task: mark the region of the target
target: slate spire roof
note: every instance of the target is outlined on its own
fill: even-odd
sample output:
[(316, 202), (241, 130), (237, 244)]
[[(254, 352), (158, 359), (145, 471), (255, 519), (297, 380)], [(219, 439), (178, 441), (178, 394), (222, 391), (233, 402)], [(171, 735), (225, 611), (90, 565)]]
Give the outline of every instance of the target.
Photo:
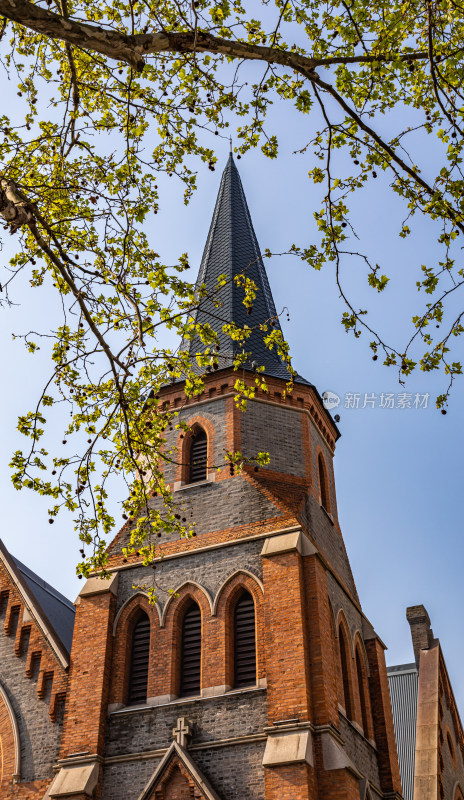
[[(254, 364), (265, 367), (265, 374), (287, 380), (290, 376), (287, 368), (277, 353), (268, 349), (263, 340), (263, 333), (258, 329), (261, 323), (274, 319), (274, 329), (281, 329), (274, 302), (250, 215), (240, 177), (231, 152), (223, 173), (213, 216), (202, 259), (196, 286), (206, 285), (209, 296), (213, 295), (221, 302), (218, 308), (211, 299), (203, 299), (196, 313), (196, 321), (202, 324), (208, 323), (218, 333), (220, 346), (218, 360), (220, 368), (230, 367), (236, 354), (245, 350), (252, 353), (245, 367), (250, 369)], [(234, 277), (243, 274), (250, 277), (257, 286), (257, 294), (250, 315), (243, 303), (244, 289), (236, 284)], [(241, 328), (246, 324), (254, 331), (245, 343), (234, 342), (223, 331), (223, 325), (232, 322)], [(202, 352), (203, 346), (199, 338), (195, 336), (189, 344), (189, 352), (193, 363), (196, 352)], [(219, 275), (227, 275), (227, 284), (215, 292)], [(307, 383), (304, 379), (297, 377), (298, 382)]]

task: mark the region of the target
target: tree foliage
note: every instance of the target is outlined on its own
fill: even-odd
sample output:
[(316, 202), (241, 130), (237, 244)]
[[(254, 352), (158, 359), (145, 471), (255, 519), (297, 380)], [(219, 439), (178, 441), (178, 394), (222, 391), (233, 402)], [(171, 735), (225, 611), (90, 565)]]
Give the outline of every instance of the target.
[[(3, 283), (3, 303), (8, 303), (16, 275), (26, 271), (33, 288), (51, 280), (63, 309), (63, 323), (53, 334), (53, 372), (36, 409), (20, 419), (19, 428), (31, 441), (30, 451), (14, 454), (15, 486), (32, 488), (52, 498), (51, 521), (62, 505), (76, 511), (83, 558), (80, 573), (105, 566), (105, 537), (116, 523), (106, 509), (108, 479), (114, 471), (126, 476), (130, 490), (124, 514), (142, 519), (134, 544), (151, 559), (153, 535), (165, 529), (188, 534), (188, 527), (176, 517), (162, 472), (164, 432), (179, 419), (157, 407), (160, 387), (184, 376), (188, 395), (202, 392), (201, 370), (217, 368), (217, 340), (212, 331), (194, 324), (194, 312), (203, 292), (187, 280), (188, 259), (184, 253), (172, 267), (163, 264), (146, 236), (148, 219), (160, 209), (159, 173), (180, 178), (186, 203), (195, 189), (199, 164), (215, 170), (215, 138), (234, 132), (238, 157), (258, 145), (269, 159), (278, 157), (279, 133), (268, 121), (270, 106), (277, 99), (318, 120), (319, 131), (306, 146), (316, 154), (309, 178), (322, 189), (322, 203), (316, 217), (321, 239), (314, 243), (296, 242), (291, 250), (317, 270), (331, 262), (346, 306), (341, 323), (356, 336), (368, 332), (373, 358), (398, 367), (403, 378), (418, 367), (426, 371), (443, 369), (450, 380), (437, 405), (445, 406), (453, 378), (463, 370), (450, 345), (463, 332), (462, 312), (445, 325), (446, 300), (464, 284), (460, 242), (464, 231), (462, 154), (464, 117), (463, 72), (464, 7), (454, 0), (281, 0), (257, 2), (142, 0), (45, 0), (0, 0), (3, 75), (16, 84), (21, 110), (10, 117), (4, 105), (0, 113), (1, 213), (18, 246)], [(435, 263), (423, 265), (416, 281), (420, 299), (410, 340), (401, 350), (386, 342), (349, 299), (339, 273), (342, 259), (362, 259), (370, 286), (378, 293), (385, 289), (389, 276), (350, 244), (355, 234), (350, 221), (351, 200), (381, 173), (404, 204), (405, 216), (399, 236), (410, 236), (409, 219), (422, 214), (430, 220), (441, 254)], [(64, 400), (73, 413), (62, 442), (76, 436), (77, 456), (51, 456), (40, 443), (48, 412)], [(160, 333), (168, 327), (186, 342), (197, 334), (205, 345), (193, 369), (183, 349), (166, 350)], [(263, 332), (269, 347), (277, 347), (288, 359), (287, 345), (269, 323)], [(156, 490), (166, 499), (163, 515), (149, 511), (148, 496)], [(335, 151), (346, 152), (347, 175), (333, 169)], [(255, 286), (243, 275), (244, 303), (252, 303)], [(249, 328), (229, 332), (242, 342), (245, 355)], [(426, 158), (423, 142), (433, 138), (434, 160)], [(250, 390), (237, 383), (239, 404)], [(240, 467), (241, 453), (223, 456)], [(28, 334), (25, 344), (33, 352), (38, 342)]]

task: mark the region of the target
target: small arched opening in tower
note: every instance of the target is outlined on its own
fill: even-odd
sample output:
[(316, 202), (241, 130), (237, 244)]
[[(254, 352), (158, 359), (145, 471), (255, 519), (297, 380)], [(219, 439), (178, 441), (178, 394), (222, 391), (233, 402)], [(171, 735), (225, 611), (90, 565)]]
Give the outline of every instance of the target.
[(200, 695), (201, 681), (201, 614), (199, 606), (193, 601), (183, 616), (182, 629), (181, 654), (180, 697)]
[(256, 685), (256, 640), (255, 607), (253, 599), (249, 592), (243, 591), (235, 606), (234, 613), (234, 687), (239, 688)]
[(350, 675), (349, 664), (348, 660), (349, 654), (349, 645), (346, 639), (345, 633), (342, 625), (339, 626), (339, 645), (340, 665), (342, 682), (344, 706), (347, 718), (351, 720), (352, 718), (352, 705), (351, 698)]
[(318, 460), (318, 473), (320, 493), (321, 500), (321, 504), (326, 511), (330, 514), (330, 497), (328, 479), (326, 467), (324, 459), (321, 453), (319, 453)]
[(207, 435), (203, 428), (198, 427), (193, 433), (190, 443), (189, 458), (189, 483), (193, 483), (207, 480), (207, 445), (208, 447)]
[(129, 680), (128, 705), (134, 705), (145, 704), (147, 699), (147, 692), (149, 661), (150, 635), (150, 622), (146, 612), (141, 612), (133, 628), (132, 634), (131, 649), (130, 674)]
[(365, 737), (369, 737), (370, 732), (367, 693), (367, 679), (365, 663), (363, 656), (362, 656), (359, 644), (356, 647), (356, 668), (360, 703), (361, 709), (361, 714), (363, 730)]

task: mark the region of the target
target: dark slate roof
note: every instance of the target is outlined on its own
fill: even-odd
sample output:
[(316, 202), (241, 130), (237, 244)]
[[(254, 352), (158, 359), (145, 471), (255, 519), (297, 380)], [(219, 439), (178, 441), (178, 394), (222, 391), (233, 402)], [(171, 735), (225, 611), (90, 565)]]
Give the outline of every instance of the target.
[[(209, 295), (214, 294), (221, 304), (218, 309), (210, 298), (202, 301), (196, 313), (196, 321), (202, 324), (209, 323), (218, 335), (220, 346), (218, 360), (220, 368), (230, 367), (236, 354), (244, 349), (253, 354), (245, 366), (250, 370), (253, 361), (259, 366), (264, 366), (267, 375), (288, 380), (290, 376), (285, 365), (275, 351), (270, 351), (264, 344), (262, 332), (256, 329), (269, 318), (275, 318), (275, 329), (281, 329), (265, 269), (251, 219), (239, 174), (231, 153), (223, 173), (215, 208), (197, 280), (197, 286), (206, 285)], [(258, 288), (251, 315), (243, 304), (244, 290), (235, 283), (234, 277), (241, 274), (249, 276)], [(255, 329), (245, 344), (235, 343), (223, 332), (223, 325), (232, 322), (241, 327), (247, 325)], [(198, 336), (187, 345), (193, 363), (197, 352), (203, 352), (203, 345)], [(227, 284), (216, 293), (217, 280), (220, 275), (227, 275)], [(296, 380), (302, 383), (309, 383), (298, 376)]]
[(69, 654), (71, 650), (75, 611), (73, 603), (16, 558), (10, 554), (10, 557), (21, 574), (29, 590), (46, 616), (51, 625)]

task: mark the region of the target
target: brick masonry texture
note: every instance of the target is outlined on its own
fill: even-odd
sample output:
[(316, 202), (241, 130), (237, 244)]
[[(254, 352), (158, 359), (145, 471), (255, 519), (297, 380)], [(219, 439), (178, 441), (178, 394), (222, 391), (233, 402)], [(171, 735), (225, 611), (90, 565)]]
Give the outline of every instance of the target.
[[(199, 416), (211, 424), (214, 429), (214, 444), (211, 458), (209, 458), (209, 469), (224, 465), (226, 449), (229, 449), (227, 445), (226, 427), (224, 423), (227, 402), (225, 398), (219, 398), (209, 403), (204, 403), (197, 407), (193, 406), (182, 409), (179, 413), (178, 419), (188, 424)], [(166, 431), (165, 436), (167, 441), (165, 448), (166, 452), (174, 448), (172, 458), (177, 461), (182, 461), (182, 452), (180, 446), (178, 449), (179, 431), (174, 428), (173, 432)], [(164, 469), (165, 480), (172, 482), (177, 479), (176, 465), (165, 462)], [(183, 440), (179, 440), (182, 446)]]
[(344, 591), (332, 574), (326, 572), (327, 578), (327, 589), (329, 596), (334, 620), (336, 620), (340, 611), (344, 614), (350, 630), (351, 637), (352, 639), (357, 631), (362, 633), (363, 627), (362, 616), (360, 612)]
[[(263, 763), (264, 742), (252, 743), (228, 746), (202, 751), (192, 751), (191, 754), (198, 766), (224, 800), (265, 800)], [(161, 759), (149, 759), (131, 762), (108, 764), (105, 768), (101, 800), (136, 800), (157, 767)]]
[(136, 800), (158, 765), (161, 759), (151, 759), (105, 765), (103, 776), (101, 795), (101, 800)]
[(361, 772), (365, 776), (369, 779), (373, 786), (380, 789), (380, 780), (378, 767), (376, 750), (366, 740), (341, 714), (339, 722), (341, 732), (344, 742), (345, 749), (348, 756)]
[(195, 752), (194, 757), (200, 768), (209, 779), (211, 783), (225, 800), (244, 800), (249, 798), (255, 800), (264, 800), (265, 796), (264, 773), (262, 762), (264, 751), (264, 743), (259, 743), (230, 746), (215, 750)]
[(26, 653), (18, 657), (14, 652), (15, 638), (15, 630), (8, 637), (4, 632), (5, 606), (0, 615), (0, 680), (9, 698), (18, 723), (21, 746), (21, 779), (26, 782), (48, 778), (52, 775), (52, 768), (58, 756), (62, 724), (62, 720), (51, 721), (49, 715), (49, 707), (51, 687), (48, 681), (43, 699), (38, 699), (37, 692), (38, 668), (29, 679), (26, 675)]
[(105, 757), (144, 752), (168, 747), (172, 740), (172, 731), (179, 716), (185, 716), (193, 722), (193, 730), (192, 745), (239, 736), (261, 733), (266, 723), (266, 699), (264, 690), (252, 690), (213, 698), (206, 698), (196, 701), (169, 704), (165, 706), (142, 709), (129, 713), (115, 713), (110, 715), (107, 725), (107, 733)]
[(329, 476), (330, 505), (332, 510), (336, 510), (336, 500), (335, 485), (332, 461), (332, 454), (327, 444), (314, 424), (312, 422), (310, 427), (311, 449), (311, 459), (314, 485), (317, 487), (317, 493), (320, 494), (318, 471), (318, 453), (322, 452)]
[[(159, 593), (160, 606), (162, 609), (168, 597), (169, 589), (174, 590), (186, 581), (194, 581), (200, 584), (209, 594), (212, 600), (225, 580), (238, 570), (247, 570), (262, 580), (262, 560), (260, 554), (263, 544), (262, 539), (250, 542), (246, 542), (225, 548), (203, 552), (192, 553), (188, 556), (159, 563), (156, 570), (156, 580)], [(117, 601), (117, 611), (134, 593), (133, 584), (145, 584), (149, 587), (153, 582), (153, 571), (149, 568), (137, 567), (132, 569), (120, 571)]]
[(248, 405), (246, 413), (240, 415), (241, 441), (243, 451), (246, 456), (253, 457), (260, 451), (268, 452), (270, 456), (269, 468), (275, 471), (287, 473), (303, 477), (305, 473), (305, 464), (303, 450), (302, 427), (305, 421), (302, 413), (297, 410), (251, 401)]
[(332, 524), (314, 496), (309, 493), (301, 516), (302, 522), (307, 529), (316, 545), (321, 552), (327, 559), (332, 568), (341, 579), (353, 597), (357, 599), (357, 592), (343, 541), (337, 527)]
[[(236, 476), (227, 480), (192, 486), (175, 493), (174, 497), (178, 512), (183, 514), (189, 522), (196, 522), (196, 534), (198, 538), (203, 534), (252, 523), (282, 515), (282, 510), (241, 476)], [(110, 548), (110, 552), (120, 552), (122, 548), (128, 544), (131, 530), (127, 529)], [(164, 535), (155, 541), (159, 543), (174, 541), (173, 537)], [(160, 500), (153, 500), (154, 507), (160, 507)]]
[[(441, 721), (441, 732), (442, 782), (445, 798), (452, 797), (452, 791), (457, 780), (464, 789), (464, 765), (463, 754), (459, 743), (459, 731), (457, 736), (454, 722), (450, 707), (450, 698), (444, 690), (440, 697)], [(448, 735), (450, 736), (453, 748), (454, 760), (448, 744)]]

